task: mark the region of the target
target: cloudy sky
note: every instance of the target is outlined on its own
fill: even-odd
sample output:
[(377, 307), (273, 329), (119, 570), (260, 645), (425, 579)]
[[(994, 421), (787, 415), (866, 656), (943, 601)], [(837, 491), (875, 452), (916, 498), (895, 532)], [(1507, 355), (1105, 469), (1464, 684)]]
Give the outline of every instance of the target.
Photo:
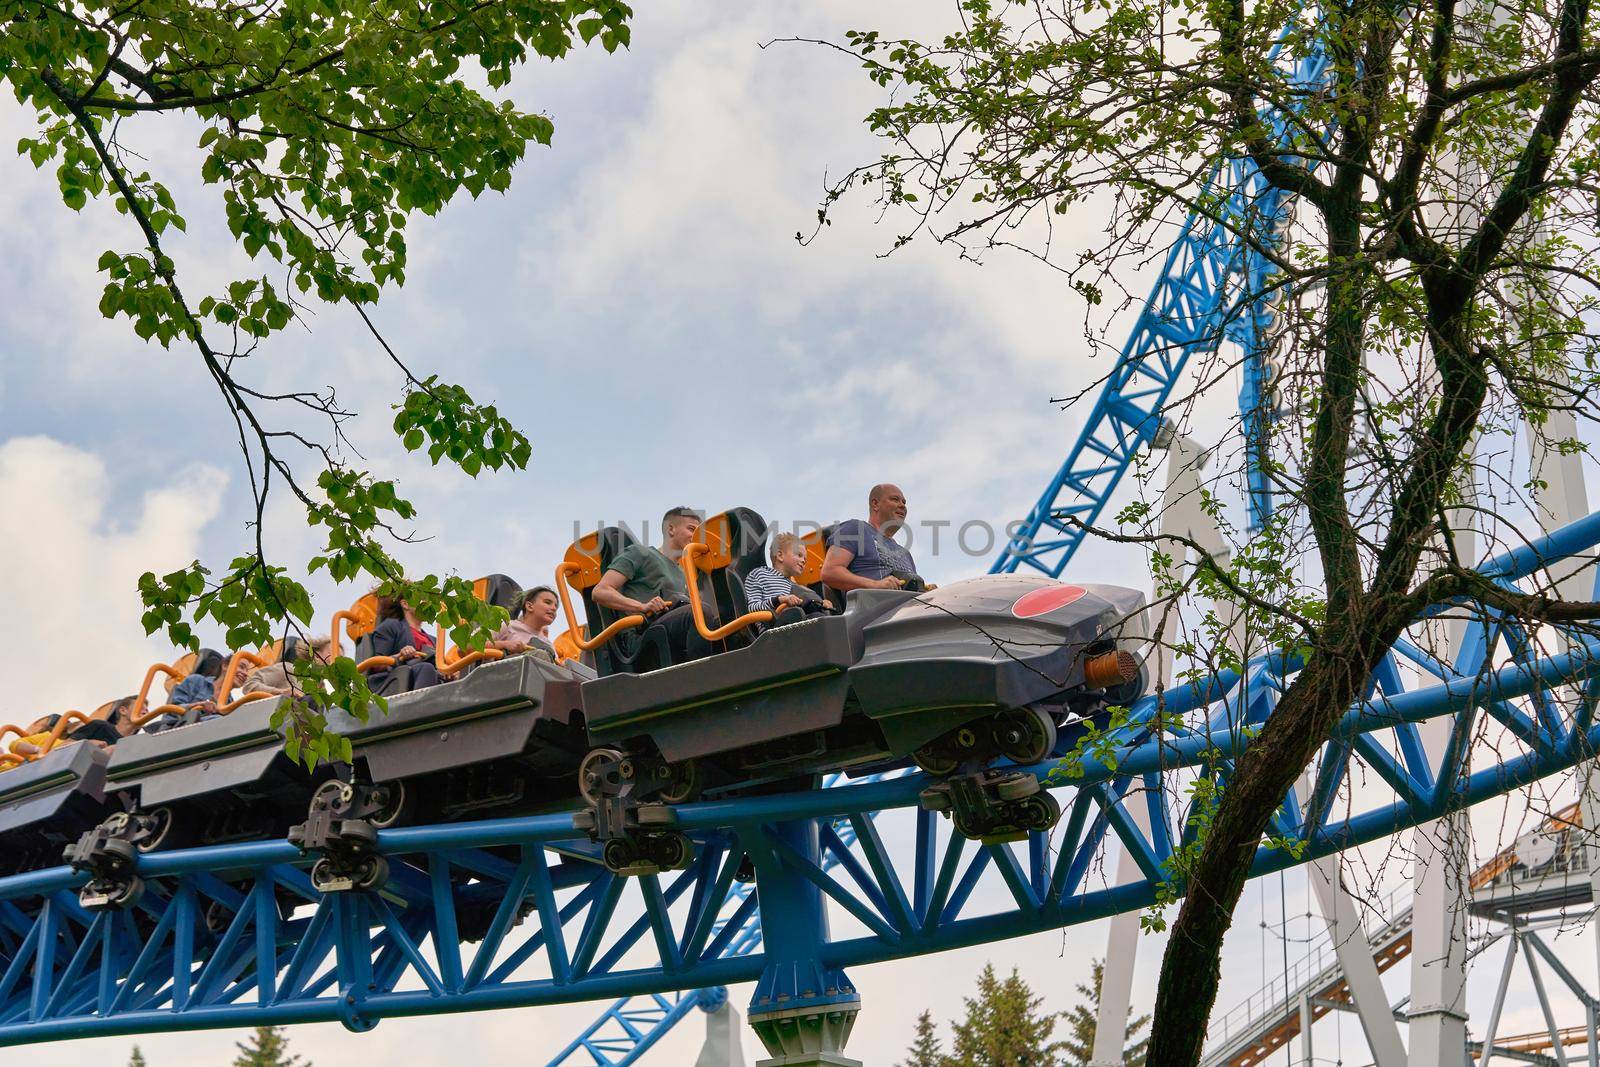
[[(713, 510), (744, 504), (776, 517), (826, 521), (859, 513), (869, 484), (892, 478), (908, 492), (914, 518), (1003, 523), (1025, 512), (1075, 436), (1083, 412), (1051, 405), (1104, 373), (1083, 342), (1083, 308), (1058, 277), (1029, 260), (996, 258), (979, 267), (931, 245), (881, 256), (894, 237), (863, 201), (808, 248), (793, 239), (811, 226), (824, 179), (876, 153), (860, 119), (877, 97), (846, 59), (810, 45), (761, 43), (790, 35), (834, 37), (868, 19), (887, 29), (936, 30), (942, 5), (829, 3), (653, 4), (639, 16), (630, 52), (588, 54), (522, 72), (513, 95), (556, 120), (554, 147), (531, 150), (507, 195), (462, 202), (411, 229), (412, 265), (405, 290), (388, 294), (375, 317), (412, 365), (457, 380), (512, 415), (535, 443), (529, 471), (475, 481), (403, 456), (385, 428), (400, 382), (353, 316), (329, 308), (264, 348), (246, 374), (274, 386), (335, 384), (341, 400), (364, 413), (350, 435), (375, 470), (395, 473), (422, 512), (411, 566), (546, 580), (574, 530), (605, 520), (643, 521), (680, 502)], [(101, 204), (74, 216), (60, 205), (51, 176), (0, 157), (0, 531), (5, 601), (0, 650), (18, 718), (124, 693), (166, 648), (140, 636), (135, 577), (200, 558), (220, 567), (246, 544), (245, 491), (226, 416), (193, 352), (149, 347), (97, 314), (99, 252), (133, 242), (128, 222)], [(1095, 926), (855, 972), (867, 1004), (849, 1051), (874, 1065), (893, 1061), (923, 1006), (949, 1017), (985, 960), (1020, 968), (1053, 1008), (1069, 1007), (1106, 932)], [(297, 1029), (292, 1041), (317, 1064), (407, 1057), (410, 1062), (539, 1062), (570, 1039), (595, 1008), (582, 1005), (538, 1011), (388, 1022), (361, 1038), (328, 1026)], [(1230, 950), (1223, 1004), (1253, 990), (1303, 934), (1306, 884), (1294, 875), (1249, 889)], [(241, 266), (189, 175), (193, 130), (159, 123), (130, 132), (157, 174), (190, 199), (190, 233), (174, 249), (189, 276), (219, 278)], [(237, 1034), (191, 1034), (142, 1039), (151, 1067), (225, 1063)], [(60, 1062), (120, 1062), (129, 1041), (7, 1051), (9, 1067)], [(1079, 573), (1141, 587), (1147, 581), (1138, 559), (1095, 548), (1078, 558)], [(269, 543), (292, 559), (311, 549), (298, 516), (285, 505), (269, 515)], [(923, 568), (939, 581), (985, 570), (992, 552), (952, 552), (948, 543)], [(699, 1021), (682, 1026), (651, 1062), (689, 1063)], [(1148, 1009), (1160, 939), (1143, 944), (1136, 1007)], [(1097, 236), (1092, 215), (1058, 236), (1064, 251)], [(321, 618), (357, 594), (316, 585)], [(11, 106), (0, 110), (0, 133), (11, 142), (28, 129)]]

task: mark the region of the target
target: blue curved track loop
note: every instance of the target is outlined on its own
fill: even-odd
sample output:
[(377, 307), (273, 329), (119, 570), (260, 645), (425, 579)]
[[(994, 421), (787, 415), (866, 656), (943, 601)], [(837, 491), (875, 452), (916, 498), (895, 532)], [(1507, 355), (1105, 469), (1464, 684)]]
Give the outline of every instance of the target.
[[(132, 911), (85, 911), (74, 893), (84, 878), (64, 866), (0, 879), (0, 1044), (217, 1027), (335, 1021), (361, 1031), (386, 1018), (654, 994), (757, 981), (752, 1011), (771, 1011), (787, 997), (853, 996), (843, 969), (1028, 934), (1143, 907), (1156, 899), (1165, 864), (1187, 828), (1186, 785), (1196, 773), (1226, 782), (1230, 767), (1296, 666), (1280, 656), (1267, 656), (1243, 672), (1206, 677), (1168, 692), (1167, 708), (1192, 725), (1152, 736), (1155, 702), (1147, 697), (1070, 783), (1055, 784), (1068, 812), (1054, 833), (1015, 844), (978, 845), (951, 834), (939, 818), (916, 808), (921, 775), (798, 793), (685, 805), (678, 824), (700, 842), (692, 868), (669, 875), (618, 879), (581, 855), (587, 842), (568, 814), (388, 830), (378, 837), (393, 874), (382, 893), (316, 894), (305, 873), (309, 860), (284, 841), (226, 845), (138, 857), (147, 892)], [(1273, 821), (1276, 835), (1306, 842), (1305, 849), (1260, 848), (1252, 874), (1263, 874), (1381, 837), (1573, 766), (1595, 752), (1594, 684), (1600, 677), (1600, 645), (1571, 634), (1567, 652), (1535, 657), (1522, 636), (1490, 620), (1470, 625), (1458, 674), (1402, 639), (1374, 674), (1374, 698), (1351, 709), (1325, 749), (1309, 803), (1286, 802)], [(1559, 558), (1592, 554), (1600, 539), (1600, 514), (1489, 562), (1485, 571), (1512, 584)], [(1505, 735), (1498, 762), (1467, 774), (1460, 759), (1482, 714), (1500, 723)], [(1097, 881), (1095, 859), (1113, 834), (1140, 864), (1142, 879), (1111, 887)], [(786, 909), (763, 923), (768, 938), (758, 952), (728, 954), (764, 898)], [(916, 822), (912, 841), (892, 843), (879, 835), (873, 815), (902, 809)], [(1435, 762), (1426, 754), (1416, 724), (1447, 718), (1452, 740)], [(734, 876), (745, 853), (754, 861), (759, 892), (740, 896)], [(794, 907), (809, 897), (829, 903), (845, 928), (831, 933), (823, 908)], [(1408, 689), (1404, 663), (1428, 673), (1430, 684)], [(1146, 804), (1153, 830), (1143, 834), (1129, 811)], [(467, 945), (458, 931), (470, 915), (482, 938)], [(844, 823), (857, 835), (852, 849), (835, 827)], [(1362, 788), (1340, 794), (1347, 775)]]
[[(1163, 426), (1163, 414), (1189, 358), (1214, 351), (1225, 337), (1240, 345), (1245, 354), (1240, 404), (1252, 524), (1259, 525), (1271, 508), (1270, 487), (1260, 451), (1262, 420), (1272, 417), (1266, 354), (1273, 317), (1270, 298), (1276, 269), (1266, 252), (1278, 247), (1291, 204), (1286, 193), (1269, 185), (1250, 161), (1236, 158), (1218, 167), (1197, 199), (1218, 202), (1210, 217), (1193, 211), (1184, 221), (1144, 307), (1064, 463), (990, 568), (991, 573), (1011, 573), (1025, 566), (1058, 578), (1105, 508), (1122, 477), (1140, 449), (1152, 443)], [(1304, 134), (1293, 108), (1261, 112), (1275, 144), (1288, 147)], [(1330, 61), (1320, 50), (1294, 62), (1289, 83), (1310, 91), (1325, 79)]]

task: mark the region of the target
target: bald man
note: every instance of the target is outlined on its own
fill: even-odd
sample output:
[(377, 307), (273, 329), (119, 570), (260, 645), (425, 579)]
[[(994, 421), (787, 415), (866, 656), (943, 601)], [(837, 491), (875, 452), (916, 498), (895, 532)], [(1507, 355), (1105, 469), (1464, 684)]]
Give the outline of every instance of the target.
[(893, 540), (893, 535), (904, 526), (907, 513), (906, 497), (897, 485), (885, 483), (873, 487), (868, 497), (868, 518), (848, 520), (839, 524), (832, 535), (821, 573), (822, 581), (830, 587), (844, 591), (855, 589), (900, 589), (909, 585), (921, 589), (923, 584), (916, 574), (916, 565), (909, 550)]

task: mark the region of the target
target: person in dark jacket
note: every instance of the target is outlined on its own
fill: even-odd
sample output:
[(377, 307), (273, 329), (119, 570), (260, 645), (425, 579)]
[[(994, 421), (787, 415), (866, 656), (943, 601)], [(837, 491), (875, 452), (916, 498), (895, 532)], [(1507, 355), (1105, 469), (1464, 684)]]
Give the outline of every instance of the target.
[(87, 742), (104, 747), (114, 746), (120, 739), (137, 731), (130, 716), (137, 697), (129, 696), (116, 701), (104, 719), (95, 719), (73, 730), (68, 736), (70, 740)]
[(375, 693), (387, 696), (438, 685), (443, 680), (436, 670), (434, 641), (421, 627), (419, 618), (403, 599), (396, 597), (380, 597), (378, 603), (377, 624), (370, 637), (370, 655), (392, 657), (397, 661), (393, 667), (377, 669), (369, 673), (368, 686)]
[[(169, 695), (169, 703), (189, 709), (198, 709), (199, 714), (195, 722), (217, 717), (216, 685), (225, 665), (225, 658), (220, 652), (206, 648), (199, 651), (193, 670), (181, 680)], [(162, 732), (180, 725), (186, 717), (169, 712), (146, 724), (145, 731), (151, 733)]]

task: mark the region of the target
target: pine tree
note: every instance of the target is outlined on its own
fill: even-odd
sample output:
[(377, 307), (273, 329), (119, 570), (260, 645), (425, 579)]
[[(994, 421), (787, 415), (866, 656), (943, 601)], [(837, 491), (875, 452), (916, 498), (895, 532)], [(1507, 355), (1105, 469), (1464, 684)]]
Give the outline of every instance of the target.
[(1014, 968), (1005, 980), (998, 979), (992, 966), (987, 964), (979, 976), (977, 997), (965, 998), (966, 1018), (954, 1026), (953, 1050), (940, 1067), (1067, 1067), (1069, 1061), (1061, 1058), (1067, 1047), (1063, 1041), (1051, 1039), (1060, 1014), (1038, 1012), (1044, 998), (1035, 996)]
[(263, 1026), (254, 1029), (249, 1043), (236, 1043), (239, 1053), (233, 1062), (233, 1067), (312, 1067), (300, 1057), (288, 1054), (287, 1041), (281, 1027)]
[(139, 1046), (133, 1045), (128, 1067), (148, 1067), (145, 1058)]
[[(1077, 990), (1085, 999), (1062, 1015), (1070, 1031), (1070, 1035), (1062, 1044), (1067, 1057), (1065, 1062), (1075, 1067), (1087, 1067), (1092, 1056), (1103, 984), (1104, 960), (1097, 959), (1092, 962), (1091, 985), (1077, 984)], [(1123, 1060), (1126, 1067), (1144, 1067), (1148, 1037), (1126, 1047)], [(1136, 1019), (1130, 1017), (1127, 1028), (1127, 1037), (1134, 1038), (1149, 1024), (1150, 1016), (1144, 1015)]]
[(942, 1052), (941, 1043), (936, 1033), (935, 1025), (930, 1011), (926, 1010), (919, 1015), (917, 1022), (914, 1041), (907, 1051), (909, 1057), (897, 1067), (945, 1067), (947, 1061)]

